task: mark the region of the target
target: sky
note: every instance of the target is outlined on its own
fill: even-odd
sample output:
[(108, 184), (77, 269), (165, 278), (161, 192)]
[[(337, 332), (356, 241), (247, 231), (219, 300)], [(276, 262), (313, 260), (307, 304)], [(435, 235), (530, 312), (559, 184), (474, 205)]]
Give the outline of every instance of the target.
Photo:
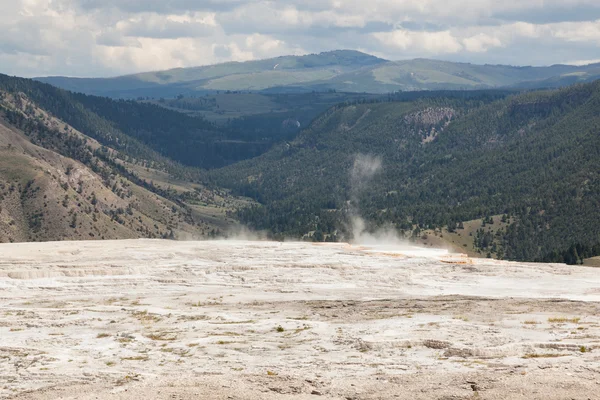
[(282, 0), (274, 1), (252, 0), (0, 0), (0, 73), (27, 77), (55, 75), (87, 77), (114, 76), (132, 73), (211, 64), (229, 61), (242, 61), (294, 54), (298, 55), (340, 49), (358, 50), (391, 60), (430, 58), (483, 64), (548, 65), (560, 63), (581, 64), (600, 61), (600, 0)]

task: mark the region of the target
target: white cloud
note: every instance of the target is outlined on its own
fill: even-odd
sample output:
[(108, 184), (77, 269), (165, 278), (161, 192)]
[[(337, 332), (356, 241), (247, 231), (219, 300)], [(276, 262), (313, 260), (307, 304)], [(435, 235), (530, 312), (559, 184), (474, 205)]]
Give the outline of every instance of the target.
[(267, 36), (258, 34), (256, 34), (247, 37), (245, 42), (247, 47), (251, 49), (255, 49), (259, 51), (264, 54), (268, 54), (278, 50), (280, 47), (284, 46), (284, 42), (280, 40), (274, 39)]
[(566, 40), (572, 42), (594, 42), (600, 46), (600, 20), (594, 21), (579, 23), (563, 23), (557, 24), (552, 31), (554, 37)]
[(176, 67), (182, 67), (234, 60), (240, 61), (281, 55), (324, 51), (339, 48), (352, 48), (392, 59), (419, 57), (448, 58), (454, 60), (522, 64), (551, 64), (567, 60), (600, 59), (600, 2), (592, 0), (385, 0), (288, 0), (15, 0), (6, 0), (0, 18), (0, 64), (3, 72), (27, 76), (58, 74), (84, 76), (117, 74)]
[(578, 66), (583, 66), (591, 64), (598, 64), (600, 63), (600, 59), (589, 59), (585, 60), (574, 60), (563, 62), (562, 64)]
[(401, 29), (390, 32), (381, 32), (375, 33), (372, 35), (386, 46), (402, 50), (426, 54), (434, 54), (455, 53), (460, 51), (464, 48), (455, 37), (449, 31), (431, 32), (416, 32)]
[(502, 43), (500, 39), (483, 33), (481, 33), (474, 36), (463, 39), (462, 42), (466, 51), (473, 52), (485, 52), (494, 47), (501, 47)]
[(169, 38), (174, 39), (188, 37), (196, 37), (209, 36), (214, 31), (217, 26), (212, 15), (204, 17), (195, 17), (193, 18), (188, 15), (182, 16), (163, 16), (158, 14), (148, 13), (143, 13), (127, 20), (121, 21), (116, 25), (116, 29), (121, 35), (129, 37), (162, 38)]

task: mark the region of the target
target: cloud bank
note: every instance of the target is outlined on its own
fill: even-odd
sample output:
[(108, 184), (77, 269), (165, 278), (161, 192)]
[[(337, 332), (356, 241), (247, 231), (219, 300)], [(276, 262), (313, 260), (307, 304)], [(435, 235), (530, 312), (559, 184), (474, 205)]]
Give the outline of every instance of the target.
[(505, 0), (501, 2), (489, 0), (370, 0), (367, 6), (363, 0), (143, 0), (2, 0), (0, 47), (0, 72), (22, 76), (61, 75), (78, 76), (110, 76), (143, 71), (210, 64), (227, 61), (242, 61), (291, 54), (303, 54), (338, 49), (355, 49), (393, 60), (422, 57), (481, 63), (497, 63), (517, 65), (548, 65), (558, 63), (576, 63), (600, 59), (600, 3), (596, 0)]

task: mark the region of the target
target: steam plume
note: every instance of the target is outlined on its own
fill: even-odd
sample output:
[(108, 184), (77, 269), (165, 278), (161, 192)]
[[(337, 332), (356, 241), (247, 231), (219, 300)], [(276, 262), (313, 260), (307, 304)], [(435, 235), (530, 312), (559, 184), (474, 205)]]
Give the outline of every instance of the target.
[(349, 212), (350, 226), (354, 242), (361, 243), (367, 238), (364, 237), (368, 234), (365, 221), (360, 214), (360, 196), (364, 191), (372, 179), (382, 168), (382, 162), (381, 158), (370, 155), (358, 154), (355, 157), (352, 169), (350, 175), (350, 193)]
[(360, 214), (360, 196), (367, 189), (370, 182), (378, 173), (382, 171), (382, 161), (381, 157), (362, 154), (356, 154), (350, 176), (350, 192), (349, 213), (350, 227), (353, 237), (353, 242), (358, 244), (373, 245), (379, 245), (386, 244), (396, 246), (403, 244), (396, 231), (393, 227), (379, 229), (374, 232), (370, 232), (365, 221)]

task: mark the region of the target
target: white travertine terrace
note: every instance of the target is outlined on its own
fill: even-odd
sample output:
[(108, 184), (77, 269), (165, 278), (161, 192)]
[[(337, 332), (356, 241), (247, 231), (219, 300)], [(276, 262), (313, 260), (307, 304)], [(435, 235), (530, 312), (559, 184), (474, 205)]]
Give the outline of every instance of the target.
[(38, 399), (149, 398), (229, 398), (301, 398), (319, 395), (334, 398), (376, 398), (380, 394), (410, 398), (472, 395), (476, 389), (490, 398), (510, 398), (511, 391), (550, 398), (575, 394), (594, 394), (600, 387), (600, 315), (600, 275), (595, 269), (554, 264), (516, 263), (472, 258), (443, 251), (406, 247), (236, 241), (180, 242), (151, 240), (0, 244), (0, 398)]

